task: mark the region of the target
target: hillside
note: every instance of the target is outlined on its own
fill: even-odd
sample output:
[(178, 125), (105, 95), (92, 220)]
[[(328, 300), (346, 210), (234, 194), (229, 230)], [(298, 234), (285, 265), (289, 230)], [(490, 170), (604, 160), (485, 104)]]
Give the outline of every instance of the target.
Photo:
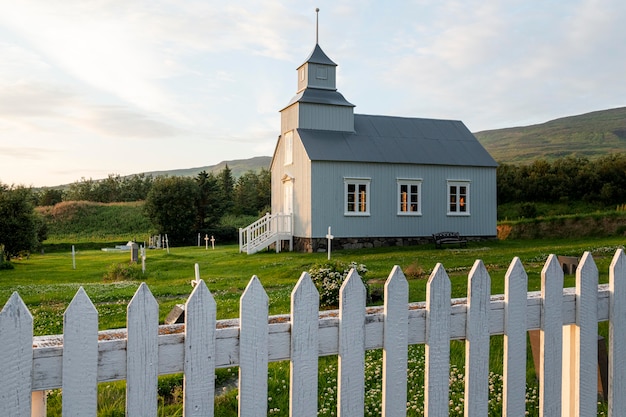
[(227, 161), (223, 161), (215, 165), (183, 169), (163, 171), (157, 171), (145, 172), (144, 174), (149, 175), (154, 177), (167, 175), (170, 176), (194, 176), (203, 171), (216, 174), (222, 171), (227, 164), (232, 173), (233, 177), (238, 178), (243, 174), (251, 170), (257, 172), (263, 168), (268, 169), (271, 161), (271, 157), (267, 156), (252, 157), (254, 158)]
[(556, 119), (545, 123), (528, 126), (485, 131), (474, 133), (480, 142), (498, 162), (514, 164), (526, 164), (538, 159), (544, 159), (551, 160), (567, 156), (578, 156), (592, 159), (612, 153), (626, 152), (626, 107), (623, 107)]

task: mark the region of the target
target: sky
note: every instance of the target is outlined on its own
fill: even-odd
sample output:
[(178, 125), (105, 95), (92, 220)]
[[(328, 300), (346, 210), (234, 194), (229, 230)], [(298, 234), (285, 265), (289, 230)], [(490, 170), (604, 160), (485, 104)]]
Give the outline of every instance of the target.
[(355, 106), (355, 113), (462, 120), (472, 132), (540, 123), (560, 117), (626, 106), (626, 2), (622, 0), (395, 0), (239, 1), (191, 0), (0, 0), (0, 184), (42, 187), (144, 172), (214, 165), (222, 161), (272, 155), (280, 129), (280, 111), (296, 93), (298, 69), (316, 45), (316, 6), (319, 10), (319, 45), (337, 65), (337, 89)]

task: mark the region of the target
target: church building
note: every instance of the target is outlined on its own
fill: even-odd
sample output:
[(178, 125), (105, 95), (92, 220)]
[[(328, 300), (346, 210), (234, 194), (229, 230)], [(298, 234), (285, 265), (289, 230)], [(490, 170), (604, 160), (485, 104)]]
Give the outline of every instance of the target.
[(447, 231), (456, 232), (468, 239), (495, 238), (497, 217), (496, 184), (496, 162), (461, 121), (354, 114), (355, 106), (338, 91), (336, 85), (336, 65), (317, 43), (308, 58), (297, 69), (297, 93), (281, 111), (280, 133), (270, 166), (272, 211), (268, 216), (283, 216), (273, 226), (269, 225), (263, 230), (274, 236), (258, 247), (274, 243), (278, 251), (288, 240), (292, 249), (308, 252), (326, 250), (330, 227), (333, 235), (332, 249), (418, 244), (432, 241), (432, 234)]

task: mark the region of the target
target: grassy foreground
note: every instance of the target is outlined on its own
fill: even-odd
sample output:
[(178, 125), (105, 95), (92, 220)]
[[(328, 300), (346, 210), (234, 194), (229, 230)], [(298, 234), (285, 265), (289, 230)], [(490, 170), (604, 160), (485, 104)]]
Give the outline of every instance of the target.
[[(158, 301), (162, 320), (175, 304), (184, 302), (192, 290), (190, 282), (194, 277), (194, 264), (199, 263), (201, 276), (216, 299), (218, 319), (238, 317), (240, 296), (251, 277), (257, 275), (269, 296), (270, 314), (289, 313), (290, 294), (300, 274), (317, 264), (326, 262), (326, 253), (305, 254), (264, 252), (249, 256), (239, 253), (236, 245), (218, 246), (214, 250), (197, 247), (171, 248), (169, 252), (162, 250), (148, 250), (145, 275), (136, 269), (126, 280), (110, 281), (111, 271), (127, 265), (130, 257), (128, 252), (119, 253), (96, 250), (80, 250), (76, 253), (74, 270), (71, 252), (64, 250), (32, 255), (29, 259), (14, 260), (15, 269), (0, 271), (0, 303), (4, 304), (13, 291), (18, 291), (34, 316), (36, 335), (62, 333), (63, 313), (79, 287), (83, 286), (98, 310), (101, 329), (125, 327), (126, 307), (141, 281), (145, 281)], [(435, 249), (433, 245), (386, 248), (333, 252), (332, 260), (347, 263), (353, 261), (364, 264), (368, 267), (367, 277), (373, 289), (382, 288), (385, 280), (394, 265), (401, 266), (409, 282), (411, 302), (424, 300), (428, 275), (438, 262), (442, 262), (451, 279), (453, 298), (466, 296), (467, 275), (476, 259), (481, 259), (489, 271), (492, 282), (492, 294), (502, 294), (504, 275), (514, 256), (518, 256), (525, 267), (529, 280), (529, 290), (538, 290), (540, 286), (540, 273), (548, 254), (581, 256), (584, 251), (591, 251), (600, 272), (600, 282), (607, 282), (609, 265), (615, 250), (624, 244), (623, 237), (559, 240), (510, 240), (470, 243), (467, 249)], [(269, 377), (270, 395), (268, 415), (288, 415), (289, 364), (271, 364)], [(320, 358), (320, 415), (330, 415), (336, 404), (336, 358)], [(422, 415), (420, 397), (423, 393), (423, 346), (410, 349), (411, 400), (407, 403), (408, 415)], [(366, 377), (368, 410), (380, 416), (380, 351), (368, 352)], [(160, 378), (160, 415), (182, 415), (180, 400), (181, 376)], [(463, 345), (453, 341), (451, 379), (451, 396), (451, 415), (462, 415), (462, 385)], [(101, 384), (99, 416), (124, 415), (124, 383)], [(492, 337), (492, 365), (494, 390), (501, 389), (502, 359), (502, 337)], [(216, 416), (236, 415), (236, 390), (226, 390), (216, 400)], [(49, 416), (58, 415), (55, 410), (60, 409), (60, 391), (49, 393)], [(534, 416), (533, 383), (533, 371), (529, 368), (529, 414)], [(234, 368), (217, 372), (219, 380), (227, 381), (238, 371)], [(575, 276), (565, 276), (565, 286), (574, 286)], [(494, 400), (492, 415), (499, 415), (501, 404)]]

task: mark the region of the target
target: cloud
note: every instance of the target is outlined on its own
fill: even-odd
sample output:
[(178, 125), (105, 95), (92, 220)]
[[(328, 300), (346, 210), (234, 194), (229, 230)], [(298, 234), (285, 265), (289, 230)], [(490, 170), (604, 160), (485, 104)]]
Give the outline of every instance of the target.
[(80, 129), (92, 130), (113, 138), (159, 138), (177, 136), (185, 131), (175, 126), (159, 120), (157, 116), (152, 116), (124, 106), (114, 105), (102, 105), (90, 103), (88, 98), (75, 92), (68, 86), (21, 82), (8, 85), (0, 85), (0, 121), (5, 125), (11, 123), (20, 126), (25, 129), (37, 130), (43, 132), (47, 131), (51, 125), (62, 126), (73, 130)]

